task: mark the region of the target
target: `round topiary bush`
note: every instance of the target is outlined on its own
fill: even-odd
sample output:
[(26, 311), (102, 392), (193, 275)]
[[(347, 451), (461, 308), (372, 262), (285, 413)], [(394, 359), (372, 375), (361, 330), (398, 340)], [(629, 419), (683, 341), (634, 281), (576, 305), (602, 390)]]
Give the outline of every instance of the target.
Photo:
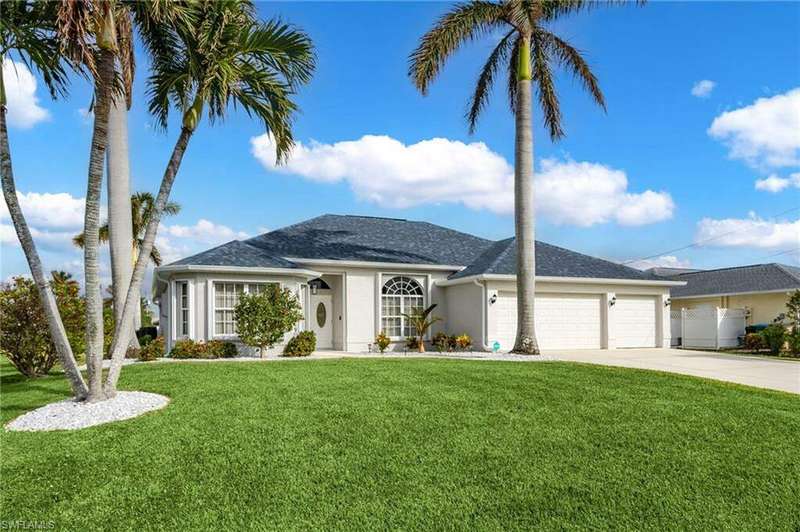
[(299, 333), (288, 342), (284, 348), (283, 352), (283, 356), (291, 357), (300, 356), (308, 356), (316, 349), (316, 337), (314, 331), (303, 331)]

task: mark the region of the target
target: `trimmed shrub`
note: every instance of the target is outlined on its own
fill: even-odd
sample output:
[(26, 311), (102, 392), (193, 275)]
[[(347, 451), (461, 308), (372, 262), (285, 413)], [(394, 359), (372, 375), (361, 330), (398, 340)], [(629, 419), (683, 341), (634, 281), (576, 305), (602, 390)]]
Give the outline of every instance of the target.
[(212, 340), (202, 345), (204, 350), (204, 356), (201, 358), (232, 358), (238, 356), (238, 351), (235, 344), (231, 342), (219, 340)]
[(300, 356), (308, 356), (316, 349), (316, 337), (314, 331), (302, 331), (288, 341), (283, 351), (283, 356), (291, 357)]
[(472, 344), (472, 340), (470, 336), (466, 334), (462, 334), (456, 337), (456, 343), (459, 349), (466, 350), (470, 348)]
[(165, 341), (164, 337), (157, 337), (142, 347), (139, 351), (139, 359), (142, 361), (152, 361), (158, 358), (164, 357), (166, 352), (165, 345)]
[(788, 347), (788, 351), (787, 354), (792, 357), (800, 357), (800, 326), (795, 326), (790, 333), (786, 334), (786, 339)]
[(766, 348), (766, 344), (761, 334), (757, 333), (750, 333), (745, 335), (744, 340), (744, 348), (751, 351), (758, 351)]
[(125, 358), (128, 359), (140, 359), (140, 348), (132, 347), (128, 347), (128, 348), (125, 353)]
[(419, 339), (416, 337), (408, 337), (406, 341), (406, 348), (410, 350), (418, 350), (419, 348)]
[(181, 359), (203, 358), (201, 355), (205, 348), (200, 344), (190, 339), (182, 339), (177, 341), (176, 341), (170, 353), (170, 358)]
[(784, 345), (786, 334), (785, 326), (774, 323), (771, 324), (759, 333), (772, 354), (775, 355), (779, 354)]
[(149, 335), (144, 335), (140, 337), (138, 337), (138, 340), (141, 348), (146, 346), (153, 341), (153, 337)]
[(375, 343), (379, 349), (381, 353), (384, 353), (387, 348), (391, 342), (389, 337), (382, 331), (375, 337)]
[(432, 338), (432, 343), (438, 352), (441, 352), (450, 350), (450, 337), (445, 333), (440, 331)]

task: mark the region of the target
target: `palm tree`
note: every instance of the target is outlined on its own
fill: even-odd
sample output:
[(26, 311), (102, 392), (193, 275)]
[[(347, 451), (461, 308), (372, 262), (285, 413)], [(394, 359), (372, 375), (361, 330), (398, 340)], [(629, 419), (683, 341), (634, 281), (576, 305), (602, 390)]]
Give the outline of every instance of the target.
[[(128, 244), (131, 258), (131, 268), (135, 263), (142, 248), (146, 228), (153, 215), (155, 199), (152, 193), (146, 192), (137, 192), (129, 198), (129, 207), (131, 214), (132, 237)], [(111, 241), (111, 225), (109, 221), (99, 227), (99, 241), (102, 243)], [(171, 216), (177, 215), (181, 209), (180, 204), (173, 202), (168, 202), (163, 211), (162, 215)], [(160, 266), (162, 262), (160, 251), (153, 245), (150, 251), (150, 261), (156, 266)], [(82, 233), (73, 237), (73, 244), (80, 248), (84, 247), (84, 234)]]
[(264, 23), (256, 21), (252, 3), (241, 0), (203, 0), (186, 4), (193, 23), (167, 27), (143, 37), (144, 44), (153, 57), (152, 73), (149, 79), (150, 110), (156, 117), (160, 126), (165, 129), (171, 106), (175, 106), (183, 115), (181, 130), (164, 173), (151, 218), (146, 228), (126, 298), (122, 316), (112, 342), (112, 362), (104, 389), (107, 398), (114, 395), (131, 329), (130, 317), (139, 303), (139, 289), (155, 239), (160, 219), (168, 203), (169, 195), (188, 144), (206, 108), (209, 122), (222, 121), (229, 107), (241, 108), (262, 122), (264, 126), (275, 138), (278, 161), (283, 162), (293, 144), (291, 122), (297, 108), (292, 98), (296, 89), (309, 81), (316, 64), (312, 43), (306, 34), (287, 24), (274, 20)]
[[(115, 278), (112, 270), (113, 307), (115, 323), (120, 320), (132, 271), (142, 246), (145, 230), (153, 214), (155, 200), (153, 195), (148, 192), (138, 192), (129, 198), (127, 211), (131, 217), (129, 224), (132, 236), (127, 245), (127, 268), (119, 268), (118, 278)], [(101, 243), (110, 242), (113, 247), (113, 225), (109, 212), (109, 221), (99, 227), (99, 239)], [(168, 202), (162, 215), (173, 216), (180, 212), (180, 205), (174, 202)], [(150, 261), (156, 266), (160, 266), (162, 262), (160, 251), (154, 245), (150, 252)], [(133, 319), (133, 330), (139, 329), (141, 322), (141, 307), (137, 307)], [(77, 247), (84, 248), (84, 234), (82, 233), (73, 237), (73, 242)], [(131, 335), (130, 343), (131, 347), (139, 347), (136, 335)], [(115, 261), (114, 251), (112, 246), (112, 269)], [(118, 252), (116, 259), (117, 263), (122, 260)], [(124, 188), (126, 183), (117, 184)], [(109, 174), (109, 185), (112, 178)], [(122, 283), (121, 287), (116, 283)], [(127, 274), (128, 278), (123, 277)]]
[(107, 142), (109, 108), (115, 91), (123, 90), (119, 85), (116, 65), (120, 49), (121, 35), (128, 33), (131, 25), (128, 12), (116, 1), (95, 0), (75, 1), (65, 0), (59, 3), (57, 25), (63, 51), (75, 65), (82, 65), (90, 72), (94, 85), (94, 120), (88, 167), (84, 220), (84, 285), (86, 301), (86, 355), (89, 391), (87, 401), (103, 400), (102, 385), (103, 331), (103, 310), (99, 271), (99, 245), (100, 201), (103, 173), (103, 165)]
[(68, 79), (64, 68), (55, 26), (55, 5), (47, 2), (34, 3), (24, 0), (8, 0), (0, 3), (0, 177), (4, 196), (13, 224), (39, 293), (47, 320), (48, 328), (62, 367), (75, 397), (81, 400), (87, 396), (88, 388), (79, 370), (57, 307), (52, 289), (44, 273), (41, 261), (30, 231), (19, 204), (14, 177), (7, 126), (7, 105), (2, 64), (17, 56), (30, 70), (39, 72), (53, 99), (66, 94)]
[(559, 99), (554, 85), (553, 65), (565, 67), (580, 81), (598, 105), (605, 109), (605, 101), (594, 74), (580, 52), (548, 29), (547, 25), (560, 17), (593, 6), (596, 2), (580, 0), (516, 0), (496, 1), (474, 0), (456, 6), (442, 17), (422, 38), (419, 46), (410, 56), (409, 76), (423, 96), (451, 55), (467, 42), (495, 31), (504, 31), (503, 35), (489, 56), (481, 71), (466, 114), (470, 132), (475, 130), (477, 120), (487, 103), (493, 83), (500, 68), (507, 68), (508, 90), (511, 110), (515, 115), (515, 231), (517, 251), (517, 334), (512, 353), (539, 354), (534, 325), (535, 279), (535, 223), (533, 193), (533, 146), (531, 84), (535, 82), (544, 123), (553, 141), (563, 137)]

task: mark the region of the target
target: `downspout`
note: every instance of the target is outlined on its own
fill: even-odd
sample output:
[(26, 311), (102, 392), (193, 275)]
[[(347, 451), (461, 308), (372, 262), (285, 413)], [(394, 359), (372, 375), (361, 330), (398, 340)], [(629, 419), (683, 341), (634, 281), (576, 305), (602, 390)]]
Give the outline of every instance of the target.
[(480, 282), (477, 278), (472, 280), (474, 284), (481, 288), (481, 333), (480, 344), (483, 350), (485, 351), (492, 352), (492, 347), (488, 346), (486, 337), (487, 333), (486, 328), (487, 330), (487, 291), (485, 283)]

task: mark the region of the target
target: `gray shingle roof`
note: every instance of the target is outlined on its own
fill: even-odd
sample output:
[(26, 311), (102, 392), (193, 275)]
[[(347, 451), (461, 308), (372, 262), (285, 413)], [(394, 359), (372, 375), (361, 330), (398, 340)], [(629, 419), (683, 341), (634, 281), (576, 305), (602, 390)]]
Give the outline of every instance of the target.
[(454, 265), (461, 266), (469, 264), (493, 242), (476, 236), (424, 222), (361, 216), (347, 216), (327, 214), (249, 239), (245, 242), (274, 256), (299, 258), (422, 264)]
[(800, 289), (800, 268), (775, 263), (771, 263), (711, 270), (707, 270), (677, 275), (673, 279), (687, 282), (686, 286), (671, 288), (671, 295), (674, 299), (680, 297), (767, 291)]
[[(286, 259), (318, 259), (415, 264), (448, 265), (465, 268), (450, 277), (457, 278), (480, 274), (514, 274), (516, 269), (516, 253), (515, 238), (495, 242), (429, 223), (388, 218), (332, 215), (328, 214), (257, 236), (244, 241), (233, 241), (176, 262), (172, 265), (193, 265), (298, 268), (297, 264)], [(646, 280), (663, 280), (646, 272), (537, 241), (536, 249), (537, 275), (546, 276)]]
[[(662, 280), (648, 273), (616, 263), (593, 257), (542, 242), (536, 241), (536, 274), (540, 276), (642, 280)], [(453, 279), (482, 274), (499, 274), (514, 275), (516, 271), (516, 247), (515, 238), (510, 238), (495, 243), (465, 269), (454, 274), (449, 278)]]
[(172, 263), (170, 265), (195, 265), (218, 266), (259, 267), (272, 268), (297, 268), (297, 265), (279, 256), (272, 255), (262, 249), (240, 241), (235, 240)]

